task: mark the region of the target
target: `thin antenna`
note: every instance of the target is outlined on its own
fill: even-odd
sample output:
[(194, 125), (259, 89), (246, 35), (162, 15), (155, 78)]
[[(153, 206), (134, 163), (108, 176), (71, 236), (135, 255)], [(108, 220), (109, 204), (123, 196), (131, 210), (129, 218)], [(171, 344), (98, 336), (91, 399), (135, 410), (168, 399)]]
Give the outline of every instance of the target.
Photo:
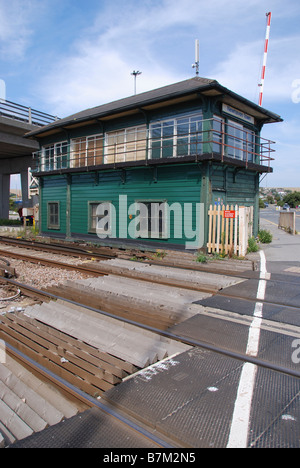
[(195, 62), (196, 63), (192, 64), (192, 68), (195, 68), (196, 70), (196, 76), (200, 75), (199, 74), (200, 55), (199, 52), (199, 40), (196, 40), (195, 43)]
[(0, 79), (0, 101), (5, 101), (6, 99), (6, 85), (4, 80)]
[(134, 95), (136, 95), (136, 80), (137, 76), (142, 74), (142, 72), (138, 71), (134, 71), (130, 74), (134, 76)]
[(264, 89), (264, 85), (266, 69), (267, 59), (269, 40), (270, 35), (271, 17), (271, 12), (270, 12), (266, 14), (267, 18), (267, 26), (265, 44), (264, 54), (263, 65), (262, 69), (261, 82), (258, 86), (260, 86), (259, 102), (259, 106), (262, 106), (262, 102)]

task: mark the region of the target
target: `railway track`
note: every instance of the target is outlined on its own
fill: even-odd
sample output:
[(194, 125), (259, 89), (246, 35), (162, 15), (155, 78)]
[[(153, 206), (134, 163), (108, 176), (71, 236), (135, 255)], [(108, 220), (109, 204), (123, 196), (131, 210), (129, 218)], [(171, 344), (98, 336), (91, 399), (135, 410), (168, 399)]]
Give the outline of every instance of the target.
[[(35, 355), (30, 353), (24, 344), (28, 338), (24, 339), (23, 333), (25, 328), (32, 333), (33, 329), (27, 326), (29, 321), (32, 327), (34, 322), (28, 319), (20, 318), (18, 314), (12, 314), (2, 322), (0, 337), (10, 339), (6, 346), (9, 354), (21, 361), (26, 367), (30, 367), (36, 373), (40, 374), (65, 393), (87, 408), (96, 408), (104, 412), (121, 423), (128, 430), (133, 430), (141, 436), (140, 442), (145, 439), (146, 446), (150, 442), (150, 446), (163, 448), (178, 447), (178, 441), (172, 441), (169, 437), (165, 439), (152, 433), (150, 429), (146, 429), (131, 417), (125, 413), (110, 405), (105, 398), (105, 393), (110, 387), (104, 385), (104, 401), (98, 399), (94, 392), (95, 387), (76, 382), (76, 378), (67, 380), (63, 378), (57, 368), (46, 364), (44, 359), (39, 360)], [(124, 319), (106, 312), (97, 310), (89, 307), (90, 312), (100, 313), (110, 319), (118, 320), (147, 331), (184, 344), (194, 349), (206, 350), (229, 359), (239, 360), (243, 363), (247, 362), (262, 368), (299, 379), (300, 374), (297, 370), (271, 363), (256, 357), (252, 357), (244, 353), (240, 353), (223, 348), (214, 344), (193, 339), (186, 335), (182, 336), (171, 330), (162, 330)], [(62, 347), (61, 342), (63, 333), (59, 332), (60, 347), (65, 348), (60, 356), (67, 361), (74, 352), (71, 348), (68, 355), (66, 346), (70, 348), (73, 339), (68, 335), (65, 343)], [(55, 343), (56, 353), (59, 347), (59, 343), (55, 342), (55, 329), (50, 330), (49, 326), (39, 322), (39, 335), (46, 326), (44, 339), (51, 334), (50, 344)], [(124, 370), (122, 376), (126, 378), (126, 372), (135, 374), (139, 369), (123, 361)], [(45, 292), (39, 291), (39, 295), (44, 296), (56, 301), (65, 300)], [(20, 326), (25, 327), (17, 339), (15, 332)], [(72, 306), (81, 307), (82, 304), (72, 302)], [(118, 362), (118, 370), (123, 366)], [(114, 381), (115, 385), (121, 381)], [(43, 346), (49, 347), (43, 342)], [(15, 348), (11, 343), (16, 344)], [(34, 342), (38, 342), (35, 337)], [(28, 347), (32, 349), (32, 344)], [(22, 334), (22, 340), (19, 339)], [(99, 354), (96, 359), (99, 360)]]
[[(9, 350), (26, 364), (41, 367), (44, 378), (58, 379), (55, 384), (66, 392), (71, 388), (72, 398), (76, 398), (87, 407), (113, 411), (113, 416), (129, 427), (131, 423), (136, 433), (140, 433), (151, 446), (166, 447), (186, 447), (180, 440), (172, 439), (172, 435), (154, 431), (147, 426), (139, 414), (133, 414), (131, 410), (115, 404), (115, 396), (121, 382), (137, 382), (139, 373), (146, 376), (148, 366), (154, 366), (154, 375), (158, 374), (155, 368), (165, 358), (172, 362), (172, 355), (185, 355), (184, 347), (176, 351), (176, 343), (189, 349), (218, 356), (218, 359), (256, 366), (263, 371), (298, 381), (300, 374), (298, 367), (267, 358), (263, 355), (251, 356), (246, 352), (245, 343), (236, 343), (233, 338), (239, 335), (247, 337), (253, 318), (244, 314), (218, 309), (208, 304), (213, 298), (231, 301), (238, 301), (249, 304), (250, 309), (255, 307), (256, 295), (246, 297), (238, 292), (240, 287), (248, 281), (250, 285), (256, 282), (253, 291), (257, 290), (256, 270), (235, 273), (228, 276), (227, 283), (220, 287), (210, 288), (181, 283), (180, 294), (188, 294), (188, 306), (179, 303), (179, 310), (187, 309), (187, 315), (176, 316), (176, 306), (170, 301), (165, 309), (172, 310), (166, 320), (158, 321), (158, 315), (164, 316), (164, 310), (152, 304), (145, 306), (147, 294), (155, 287), (159, 296), (161, 287), (168, 298), (168, 292), (174, 296), (174, 302), (178, 301), (177, 294), (179, 290), (176, 278), (166, 278), (171, 265), (164, 265), (162, 277), (153, 277), (155, 265), (133, 262), (129, 262), (134, 271), (127, 270), (128, 264), (125, 260), (123, 270), (115, 257), (99, 262), (98, 268), (101, 273), (95, 280), (91, 275), (90, 279), (50, 288), (43, 291), (7, 278), (1, 280), (40, 300), (43, 304), (28, 310), (28, 314), (17, 313), (9, 314), (1, 320), (0, 338), (6, 341)], [(81, 334), (72, 337), (68, 327), (64, 329), (57, 325), (53, 314), (57, 307), (57, 315), (67, 312), (68, 307), (74, 308), (92, 318), (99, 317), (109, 321), (116, 321), (123, 327), (132, 327), (155, 337), (155, 343), (148, 346), (149, 350), (156, 347), (161, 340), (169, 340), (175, 353), (162, 351), (153, 360), (132, 364), (123, 359), (124, 365), (132, 365), (130, 372), (123, 369), (120, 375), (103, 376), (103, 368), (97, 375), (93, 374), (92, 385), (90, 375), (92, 362), (86, 363), (79, 383), (74, 377), (78, 371), (71, 367), (77, 365), (82, 369), (82, 364), (78, 364), (83, 352), (93, 355), (90, 351), (96, 346), (95, 341), (85, 345), (89, 349), (83, 349), (77, 344), (84, 341)], [(297, 324), (279, 323), (270, 318), (262, 320), (261, 328), (266, 333), (275, 337), (300, 339), (300, 328)], [(136, 295), (134, 300), (122, 295), (122, 282), (129, 291), (130, 284), (135, 285), (135, 289), (144, 291), (144, 309), (142, 300)], [(70, 378), (63, 378), (57, 368), (62, 366), (60, 360), (65, 360), (65, 367), (70, 366), (67, 371), (74, 374)], [(268, 297), (261, 301), (264, 305), (273, 308), (280, 307), (280, 301), (272, 301)], [(286, 306), (296, 317), (300, 308), (295, 306)], [(273, 278), (266, 278), (266, 284), (272, 284)], [(35, 345), (28, 344), (28, 333)], [(228, 343), (224, 343), (223, 336), (229, 335)], [(48, 321), (48, 315), (53, 315), (54, 322)], [(194, 300), (194, 294), (201, 296), (199, 300)], [(127, 335), (126, 339), (135, 343), (135, 338), (131, 339)], [(279, 277), (278, 282), (282, 284), (286, 281)], [(195, 275), (194, 269), (186, 269)], [(97, 295), (101, 300), (94, 300)], [(51, 340), (48, 344), (50, 330)], [(105, 408), (99, 408), (103, 403)], [(117, 366), (119, 372), (121, 364)]]
[[(137, 327), (179, 342), (189, 346), (195, 346), (215, 352), (245, 362), (249, 362), (257, 365), (263, 367), (290, 375), (299, 378), (300, 376), (300, 372), (290, 368), (276, 365), (264, 361), (257, 358), (253, 358), (245, 353), (239, 353), (205, 342), (177, 334), (174, 332), (142, 323), (122, 316), (113, 314), (104, 310), (98, 309), (83, 303), (68, 299), (64, 296), (59, 296), (48, 291), (42, 291), (19, 283), (8, 279), (1, 279), (12, 284), (13, 284), (26, 294), (27, 293), (48, 301), (61, 301), (72, 304), (79, 307), (83, 307), (87, 309), (112, 319), (126, 323), (129, 325)], [(295, 328), (294, 330), (295, 336), (300, 337), (300, 326), (295, 333)], [(300, 313), (300, 307), (298, 308), (293, 307), (295, 313)], [(227, 297), (237, 298), (237, 296), (231, 296), (227, 295)], [(278, 305), (277, 303), (273, 303), (274, 307)], [(246, 298), (240, 297), (241, 301)], [(273, 321), (268, 321), (269, 325)]]
[[(0, 336), (3, 340), (7, 336), (16, 347), (9, 343), (6, 344), (9, 354), (21, 361), (26, 367), (30, 367), (36, 373), (40, 374), (71, 397), (87, 408), (96, 408), (106, 413), (109, 417), (117, 420), (123, 427), (125, 431), (132, 430), (140, 435), (139, 443), (161, 448), (180, 447), (177, 440), (172, 441), (170, 437), (165, 438), (157, 435), (148, 428), (146, 428), (127, 414), (111, 405), (109, 399), (106, 402), (105, 393), (109, 387), (104, 386), (103, 398), (100, 401), (94, 393), (95, 387), (91, 389), (84, 385), (77, 383), (76, 379), (69, 381), (60, 376), (60, 372), (46, 365), (43, 359), (39, 361), (34, 354), (30, 355), (24, 345), (20, 345), (20, 340), (16, 342), (15, 327), (25, 326), (28, 331), (28, 319), (26, 319), (26, 325), (24, 325), (24, 316), (22, 320), (17, 314), (13, 314), (2, 323), (1, 331), (6, 330)], [(183, 336), (171, 330), (162, 330), (116, 316), (106, 312), (87, 307), (92, 312), (100, 313), (110, 319), (126, 322), (128, 325), (133, 326), (164, 337), (166, 339), (174, 340), (196, 349), (206, 350), (229, 359), (239, 360), (243, 363), (249, 363), (262, 368), (299, 379), (300, 374), (297, 370), (271, 363), (256, 357), (252, 357), (244, 353), (240, 353), (223, 348), (214, 344), (193, 339), (185, 335)], [(48, 293), (40, 291), (31, 291), (45, 297), (48, 296), (48, 300), (62, 301), (66, 302), (64, 298), (56, 297)], [(61, 357), (67, 360), (73, 352), (70, 348), (68, 354), (65, 348)], [(139, 370), (131, 365), (131, 369), (127, 368), (128, 377), (132, 371), (134, 375)], [(56, 343), (56, 352), (58, 344), (54, 341), (55, 330), (51, 330), (51, 344)], [(63, 347), (72, 345), (72, 339), (69, 335)], [(73, 306), (82, 307), (82, 304), (78, 303), (70, 302)], [(39, 334), (44, 325), (39, 321)], [(12, 340), (8, 332), (14, 331)], [(59, 340), (62, 340), (62, 332), (59, 332)], [(47, 336), (49, 336), (49, 326), (47, 323)], [(16, 283), (11, 280), (5, 280), (11, 283)], [(126, 377), (123, 370), (122, 378)], [(122, 366), (118, 363), (118, 370)], [(31, 319), (29, 324), (34, 325)], [(123, 363), (125, 367), (129, 364)], [(114, 384), (119, 383), (114, 380)], [(11, 325), (15, 322), (14, 326)]]
[(86, 259), (91, 258), (104, 259), (113, 258), (117, 255), (109, 248), (105, 248), (81, 247), (57, 242), (53, 243), (41, 242), (34, 240), (18, 239), (0, 236), (0, 244), (18, 247), (22, 247), (34, 250), (46, 252), (56, 254), (61, 254), (69, 256), (71, 255), (80, 258), (84, 258)]
[[(56, 254), (52, 253), (51, 258), (43, 253), (35, 253), (35, 247), (26, 246), (26, 250), (24, 247), (16, 247), (11, 251), (11, 246), (3, 247), (0, 250), (0, 256), (10, 258), (21, 260), (21, 261), (49, 267), (58, 268), (63, 270), (76, 271), (85, 275), (97, 277), (112, 274), (122, 277), (130, 278), (148, 282), (151, 280), (154, 283), (178, 287), (182, 286), (187, 289), (196, 290), (209, 293), (214, 293), (217, 289), (213, 281), (215, 272), (207, 272), (208, 282), (202, 277), (200, 283), (193, 280), (194, 275), (200, 274), (203, 270), (199, 268), (195, 270), (191, 268), (178, 267), (172, 264), (149, 261), (138, 262), (138, 261), (119, 259), (113, 256), (108, 259), (101, 258), (99, 262), (95, 256), (86, 262), (78, 263), (61, 261), (61, 256), (58, 261)], [(69, 257), (74, 255), (67, 248), (65, 254)], [(172, 271), (176, 271), (180, 273), (180, 269), (183, 274), (172, 275)], [(189, 275), (185, 280), (184, 276), (186, 271), (190, 271)], [(165, 272), (158, 272), (161, 267), (165, 267)], [(150, 267), (144, 272), (144, 266)], [(109, 263), (110, 259), (113, 263)]]
[[(125, 378), (152, 363), (165, 357), (167, 353), (167, 348), (165, 342), (158, 356), (157, 339), (153, 342), (144, 336), (143, 341), (144, 346), (155, 347), (155, 352), (151, 352), (151, 360), (142, 352), (142, 358), (134, 356), (126, 361), (117, 356), (119, 350), (113, 350), (109, 353), (100, 350), (64, 333), (60, 330), (45, 323), (30, 318), (28, 308), (25, 314), (19, 313), (5, 314), (0, 319), (0, 338), (6, 343), (6, 351), (36, 373), (40, 374), (70, 397), (89, 408), (97, 408), (124, 426), (127, 431), (132, 431), (139, 434), (139, 443), (146, 447), (157, 447), (164, 448), (174, 446), (165, 440), (156, 436), (129, 418), (98, 399), (101, 394), (120, 382)], [(7, 283), (16, 286), (26, 294), (30, 294), (46, 301), (52, 300), (49, 311), (53, 309), (62, 298), (35, 289), (8, 279), (2, 279)], [(131, 340), (137, 343), (137, 334), (132, 334)], [(73, 306), (82, 307), (79, 303), (72, 303)], [(120, 332), (117, 330), (117, 337), (120, 342)], [(105, 315), (108, 317), (113, 318), (110, 313)], [(173, 354), (173, 346), (169, 352)], [(67, 302), (63, 300), (64, 308)], [(110, 322), (110, 336), (112, 325)], [(184, 350), (183, 346), (177, 349)]]
[[(63, 402), (65, 410), (61, 415), (49, 415), (45, 417), (45, 407), (41, 411), (41, 415), (40, 419), (45, 418), (44, 425), (38, 428), (37, 435), (42, 433), (38, 431), (50, 429), (53, 424), (57, 424), (70, 418), (75, 418), (79, 413), (81, 419), (92, 410), (90, 414), (92, 418), (99, 417), (109, 421), (109, 426), (112, 426), (114, 431), (121, 434), (126, 433), (126, 437), (135, 443), (137, 438), (139, 447), (160, 449), (173, 448), (178, 446), (165, 438), (161, 438), (149, 429), (142, 426), (132, 418), (113, 408), (109, 403), (92, 396), (72, 384), (42, 365), (32, 359), (9, 344), (5, 342), (7, 357), (11, 364), (14, 359), (18, 362), (22, 363), (29, 371), (35, 375), (34, 379), (40, 378), (53, 386), (65, 395)], [(11, 442), (10, 447), (18, 447), (18, 440), (17, 436), (19, 435), (21, 443), (23, 438), (29, 437), (35, 433), (30, 427), (34, 427), (33, 415), (30, 413), (31, 418), (23, 424), (26, 428), (18, 427), (14, 430), (3, 432), (6, 436), (6, 440)], [(3, 370), (4, 366), (0, 364), (0, 375), (3, 374)], [(39, 400), (40, 396), (37, 392), (34, 397)], [(35, 419), (40, 416), (35, 412)], [(20, 409), (19, 411), (20, 418), (22, 417)], [(47, 401), (45, 404), (51, 407)], [(30, 374), (30, 379), (32, 379), (32, 374)], [(47, 395), (49, 399), (49, 389)], [(56, 403), (58, 399), (56, 394)], [(28, 402), (33, 406), (32, 402)], [(107, 422), (104, 430), (106, 430)], [(24, 393), (27, 396), (25, 389)], [(104, 432), (102, 436), (104, 439)], [(25, 398), (23, 400), (25, 404)]]
[[(258, 263), (254, 260), (239, 260), (235, 261), (223, 259), (221, 260), (211, 260), (206, 263), (198, 263), (194, 254), (188, 253), (181, 251), (159, 251), (155, 252), (147, 251), (143, 252), (133, 249), (127, 251), (120, 249), (115, 249), (107, 247), (91, 247), (93, 246), (77, 247), (71, 246), (67, 243), (53, 243), (49, 244), (44, 242), (30, 241), (22, 239), (14, 239), (0, 236), (0, 245), (6, 245), (18, 249), (14, 252), (12, 248), (3, 250), (3, 254), (9, 252), (9, 256), (13, 258), (17, 258), (17, 252), (20, 248), (23, 256), (18, 258), (29, 261), (36, 262), (35, 257), (29, 254), (28, 251), (36, 251), (47, 252), (54, 255), (62, 254), (66, 256), (96, 261), (107, 260), (117, 258), (141, 262), (145, 264), (169, 267), (175, 267), (179, 269), (187, 269), (193, 271), (201, 271), (232, 276), (237, 276), (240, 274), (246, 275), (245, 278), (252, 278), (257, 276)], [(53, 266), (67, 267), (64, 262), (53, 262)], [(42, 258), (47, 266), (51, 264), (51, 259)], [(100, 267), (97, 271), (100, 272)], [(27, 252), (23, 249), (27, 249)]]

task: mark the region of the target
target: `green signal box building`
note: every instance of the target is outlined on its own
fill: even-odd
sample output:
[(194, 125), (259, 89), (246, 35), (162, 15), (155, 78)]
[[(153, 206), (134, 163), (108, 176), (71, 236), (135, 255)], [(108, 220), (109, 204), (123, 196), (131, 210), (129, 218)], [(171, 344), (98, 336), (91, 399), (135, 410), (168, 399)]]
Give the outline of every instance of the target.
[(215, 80), (196, 77), (191, 79), (79, 112), (31, 132), (26, 136), (39, 141), (40, 149), (33, 154), (33, 175), (39, 179), (40, 195), (40, 232), (46, 235), (70, 239), (84, 239), (109, 245), (128, 246), (135, 244), (158, 248), (205, 248), (208, 236), (208, 210), (210, 205), (225, 205), (252, 206), (254, 211), (254, 234), (258, 233), (259, 215), (259, 179), (265, 173), (272, 172), (273, 148), (274, 142), (262, 138), (261, 133), (264, 124), (283, 121), (279, 116), (259, 106), (224, 87)]

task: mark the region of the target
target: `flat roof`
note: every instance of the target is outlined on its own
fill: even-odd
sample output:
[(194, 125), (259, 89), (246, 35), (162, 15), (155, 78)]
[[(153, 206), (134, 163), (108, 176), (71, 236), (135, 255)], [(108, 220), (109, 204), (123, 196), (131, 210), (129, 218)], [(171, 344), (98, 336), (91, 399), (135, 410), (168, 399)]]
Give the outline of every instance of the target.
[(60, 132), (62, 128), (69, 129), (91, 124), (101, 120), (106, 120), (135, 114), (136, 113), (191, 100), (202, 95), (211, 97), (220, 96), (221, 101), (247, 113), (265, 123), (281, 122), (282, 118), (278, 115), (267, 110), (226, 88), (221, 85), (215, 80), (198, 77), (195, 77), (190, 79), (156, 89), (125, 98), (102, 105), (87, 109), (56, 121), (26, 134), (27, 138), (42, 138), (46, 136)]

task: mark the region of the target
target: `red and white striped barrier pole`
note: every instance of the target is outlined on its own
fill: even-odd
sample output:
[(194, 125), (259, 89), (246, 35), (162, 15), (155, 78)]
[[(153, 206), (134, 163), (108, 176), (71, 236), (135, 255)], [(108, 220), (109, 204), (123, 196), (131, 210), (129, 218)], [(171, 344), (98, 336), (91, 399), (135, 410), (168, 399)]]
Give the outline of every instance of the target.
[(271, 12), (270, 12), (266, 14), (267, 18), (267, 27), (265, 44), (264, 55), (262, 73), (260, 86), (259, 105), (260, 106), (262, 106), (263, 93), (264, 89), (264, 85), (266, 69), (267, 59), (268, 50), (270, 34), (271, 18)]

